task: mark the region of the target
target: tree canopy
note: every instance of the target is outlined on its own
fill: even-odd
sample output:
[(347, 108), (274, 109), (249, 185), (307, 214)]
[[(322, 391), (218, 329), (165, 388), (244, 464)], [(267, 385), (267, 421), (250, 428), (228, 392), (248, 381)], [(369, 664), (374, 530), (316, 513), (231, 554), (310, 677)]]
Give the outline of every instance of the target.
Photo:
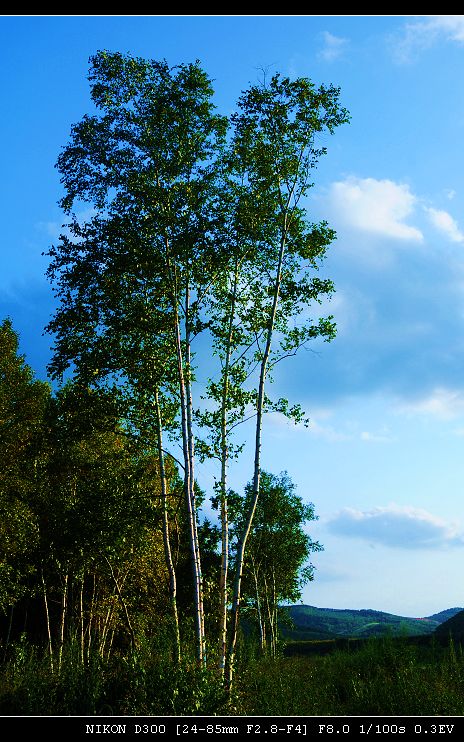
[[(274, 74), (243, 91), (231, 116), (222, 116), (215, 108), (213, 83), (198, 62), (170, 67), (168, 63), (101, 50), (90, 59), (89, 82), (94, 111), (75, 124), (57, 162), (64, 193), (60, 203), (68, 221), (57, 243), (50, 248), (48, 273), (58, 304), (47, 330), (55, 339), (49, 371), (54, 382), (62, 383), (65, 373), (72, 379), (54, 395), (41, 394), (15, 359), (24, 390), (33, 389), (39, 424), (46, 432), (40, 470), (43, 479), (37, 501), (50, 517), (38, 519), (41, 543), (47, 543), (47, 559), (42, 559), (42, 592), (49, 625), (48, 597), (52, 588), (61, 600), (60, 637), (70, 608), (70, 584), (80, 584), (79, 626), (90, 637), (97, 603), (85, 603), (92, 579), (96, 596), (102, 573), (135, 645), (134, 608), (123, 584), (130, 584), (129, 552), (146, 560), (145, 542), (162, 556), (179, 661), (183, 646), (178, 599), (190, 585), (197, 660), (202, 667), (216, 663), (230, 688), (233, 676), (241, 603), (250, 597), (252, 575), (255, 602), (266, 603), (272, 617), (279, 602), (298, 594), (299, 580), (312, 577), (302, 566), (310, 551), (318, 548), (299, 529), (314, 513), (294, 496), (291, 480), (261, 472), (262, 429), (266, 413), (276, 411), (300, 422), (305, 416), (297, 400), (271, 397), (273, 368), (317, 337), (330, 342), (336, 334), (333, 316), (319, 317), (319, 305), (334, 293), (333, 282), (319, 271), (335, 233), (324, 220), (316, 223), (309, 218), (309, 196), (319, 159), (327, 153), (320, 140), (350, 119), (336, 87)], [(246, 455), (251, 451), (249, 484), (230, 528), (229, 471), (238, 457)], [(207, 460), (215, 469), (214, 491), (199, 494), (197, 462)], [(201, 506), (203, 499), (219, 503), (219, 528), (204, 519)], [(255, 427), (252, 443), (240, 438), (241, 424), (253, 418)], [(286, 575), (279, 555), (286, 549), (292, 562)], [(192, 576), (178, 574), (187, 554)], [(110, 640), (107, 621), (103, 644)]]
[[(316, 519), (313, 503), (307, 503), (296, 493), (294, 485), (287, 472), (276, 475), (262, 470), (260, 484), (260, 493), (249, 538), (245, 562), (244, 598), (248, 613), (258, 626), (261, 646), (275, 655), (278, 637), (278, 605), (298, 602), (305, 584), (313, 579), (313, 567), (308, 560), (313, 552), (322, 551), (322, 546), (311, 538), (306, 529), (306, 524)], [(235, 514), (233, 521), (233, 531), (238, 539), (243, 531), (243, 518), (248, 511), (253, 494), (253, 483), (248, 483), (243, 498), (235, 495), (233, 503)]]

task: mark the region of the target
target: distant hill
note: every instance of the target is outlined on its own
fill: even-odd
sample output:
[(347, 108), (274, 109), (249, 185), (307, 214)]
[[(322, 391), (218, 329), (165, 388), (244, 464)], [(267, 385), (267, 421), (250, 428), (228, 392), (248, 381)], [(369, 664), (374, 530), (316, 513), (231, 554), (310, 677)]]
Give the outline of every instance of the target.
[(456, 640), (464, 640), (464, 610), (460, 609), (458, 612), (452, 615), (435, 629), (434, 634), (441, 638), (446, 638), (451, 637)]
[(411, 618), (368, 609), (357, 610), (320, 608), (306, 605), (293, 605), (288, 608), (289, 615), (293, 623), (293, 627), (282, 627), (283, 634), (288, 639), (299, 641), (330, 639), (341, 637), (362, 638), (385, 635), (400, 636), (418, 636), (431, 634), (443, 623), (453, 619), (456, 614), (463, 613), (463, 627), (464, 625), (464, 610), (460, 608), (451, 608), (428, 617)]
[(464, 609), (458, 608), (453, 608), (447, 609), (433, 615), (429, 617), (436, 620), (441, 624), (454, 616), (458, 613)]

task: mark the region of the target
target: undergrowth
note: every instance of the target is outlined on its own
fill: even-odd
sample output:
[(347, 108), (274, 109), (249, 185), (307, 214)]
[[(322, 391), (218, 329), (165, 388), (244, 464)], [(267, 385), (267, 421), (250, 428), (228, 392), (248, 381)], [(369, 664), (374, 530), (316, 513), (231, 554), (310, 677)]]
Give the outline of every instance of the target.
[(406, 639), (376, 638), (356, 648), (339, 649), (323, 656), (319, 655), (266, 658), (250, 651), (243, 655), (237, 669), (233, 696), (227, 696), (215, 670), (201, 670), (189, 659), (176, 666), (158, 647), (147, 644), (136, 652), (127, 651), (104, 661), (96, 654), (83, 665), (76, 646), (70, 645), (64, 649), (60, 668), (51, 668), (49, 657), (23, 640), (10, 648), (7, 657), (0, 669), (0, 715), (98, 715), (107, 716), (146, 715), (163, 716), (222, 715), (307, 716), (464, 715), (464, 657), (461, 647), (451, 643), (444, 647), (432, 641), (418, 646)]

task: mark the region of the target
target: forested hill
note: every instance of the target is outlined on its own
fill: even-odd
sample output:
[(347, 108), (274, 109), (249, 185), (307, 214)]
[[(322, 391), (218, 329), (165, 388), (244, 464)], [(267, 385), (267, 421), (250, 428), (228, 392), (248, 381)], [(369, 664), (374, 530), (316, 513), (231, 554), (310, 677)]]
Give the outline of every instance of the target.
[(293, 628), (284, 628), (284, 633), (288, 638), (296, 640), (333, 638), (338, 636), (347, 637), (365, 637), (384, 634), (418, 636), (432, 633), (442, 623), (458, 613), (464, 609), (456, 607), (444, 610), (439, 613), (426, 617), (417, 618), (400, 616), (370, 609), (357, 610), (321, 608), (305, 605), (292, 605), (288, 610), (293, 623)]
[(431, 615), (429, 618), (436, 621), (441, 624), (448, 620), (452, 618), (458, 613), (464, 609), (458, 608), (454, 608), (446, 609), (436, 614)]

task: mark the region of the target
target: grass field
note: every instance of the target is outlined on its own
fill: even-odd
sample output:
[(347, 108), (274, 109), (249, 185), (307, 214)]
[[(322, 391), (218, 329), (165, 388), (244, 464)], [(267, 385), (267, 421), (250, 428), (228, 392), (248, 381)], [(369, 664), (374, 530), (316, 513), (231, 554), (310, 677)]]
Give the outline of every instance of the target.
[(51, 672), (48, 658), (24, 643), (17, 645), (1, 668), (0, 683), (0, 715), (193, 715), (340, 716), (373, 715), (462, 715), (464, 711), (464, 654), (460, 645), (422, 637), (413, 639), (399, 638), (374, 638), (341, 642), (307, 642), (288, 646), (286, 653), (274, 659), (257, 656), (249, 647), (238, 668), (234, 693), (229, 699), (222, 689), (215, 672), (199, 671), (193, 664), (185, 663), (177, 669), (159, 653), (153, 653), (149, 648), (104, 662), (95, 658), (84, 668), (71, 646), (65, 651), (60, 672)]

